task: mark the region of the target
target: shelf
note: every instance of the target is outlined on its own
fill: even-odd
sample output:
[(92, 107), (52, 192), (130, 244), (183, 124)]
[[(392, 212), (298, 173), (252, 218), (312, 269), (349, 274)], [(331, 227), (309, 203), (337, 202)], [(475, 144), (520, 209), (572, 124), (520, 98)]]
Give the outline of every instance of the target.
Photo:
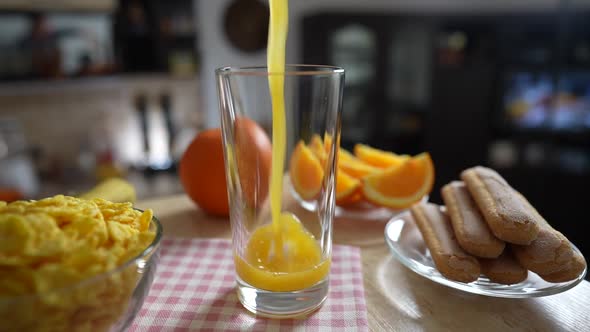
[(547, 130), (526, 130), (507, 127), (508, 128), (500, 128), (496, 129), (496, 137), (504, 139), (515, 140), (521, 142), (557, 143), (562, 142), (577, 145), (590, 145), (590, 129), (585, 131), (577, 132), (563, 132)]
[(76, 0), (4, 0), (0, 2), (0, 10), (13, 11), (90, 11), (113, 12), (117, 6), (116, 0), (86, 0), (82, 1)]
[(195, 73), (194, 77), (181, 78), (166, 73), (154, 73), (152, 74), (118, 75), (98, 77), (77, 78), (73, 79), (51, 81), (47, 80), (37, 80), (13, 82), (0, 82), (0, 97), (9, 97), (32, 96), (50, 95), (64, 93), (72, 94), (84, 92), (93, 93), (98, 91), (111, 90), (119, 90), (132, 87), (135, 89), (144, 89), (151, 90), (173, 85), (198, 85), (198, 78)]

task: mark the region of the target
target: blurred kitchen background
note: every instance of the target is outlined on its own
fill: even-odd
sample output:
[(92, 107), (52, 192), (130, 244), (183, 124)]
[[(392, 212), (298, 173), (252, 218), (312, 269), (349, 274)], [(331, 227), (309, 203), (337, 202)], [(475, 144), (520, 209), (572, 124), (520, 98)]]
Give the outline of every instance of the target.
[[(291, 0), (288, 63), (336, 64), (346, 69), (342, 145), (350, 149), (357, 141), (401, 153), (431, 152), (436, 165), (437, 180), (431, 200), (440, 202), (439, 187), (456, 178), (461, 169), (481, 163), (499, 170), (511, 184), (525, 194), (542, 213), (586, 253), (590, 255), (590, 239), (581, 231), (588, 214), (584, 206), (590, 195), (590, 0), (362, 0)], [(71, 0), (37, 1), (0, 0), (0, 195), (6, 198), (34, 198), (61, 193), (76, 193), (86, 190), (100, 180), (112, 176), (126, 176), (136, 187), (140, 199), (183, 192), (176, 175), (176, 164), (189, 141), (202, 129), (219, 125), (213, 69), (223, 65), (265, 64), (268, 11), (266, 0)]]

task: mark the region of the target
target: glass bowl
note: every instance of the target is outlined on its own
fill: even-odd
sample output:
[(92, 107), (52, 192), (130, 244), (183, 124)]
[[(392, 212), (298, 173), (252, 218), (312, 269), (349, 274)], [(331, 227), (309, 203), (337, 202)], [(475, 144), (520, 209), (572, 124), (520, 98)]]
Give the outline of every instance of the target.
[[(505, 285), (492, 282), (486, 277), (482, 275), (476, 281), (469, 283), (458, 282), (446, 278), (439, 273), (435, 266), (432, 258), (422, 239), (422, 236), (409, 211), (407, 211), (390, 219), (385, 228), (385, 239), (394, 257), (400, 262), (414, 272), (434, 282), (465, 292), (493, 297), (514, 298), (524, 298), (548, 296), (560, 293), (570, 289), (580, 283), (586, 275), (586, 268), (575, 280), (559, 283), (551, 283), (544, 280), (529, 270), (527, 279), (517, 284)], [(573, 249), (579, 252), (578, 248), (571, 244)]]
[(149, 229), (155, 232), (155, 236), (151, 244), (138, 255), (115, 269), (94, 276), (67, 287), (40, 294), (26, 295), (0, 298), (0, 331), (25, 331), (29, 332), (46, 331), (124, 331), (131, 323), (141, 307), (153, 281), (157, 264), (159, 259), (159, 249), (162, 236), (162, 226), (158, 219), (153, 216)]

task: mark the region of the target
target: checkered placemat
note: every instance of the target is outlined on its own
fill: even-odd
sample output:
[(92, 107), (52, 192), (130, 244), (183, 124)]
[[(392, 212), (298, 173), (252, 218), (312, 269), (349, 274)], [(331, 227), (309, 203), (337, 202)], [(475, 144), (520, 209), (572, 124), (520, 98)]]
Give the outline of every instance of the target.
[(172, 331), (272, 331), (276, 330), (313, 331), (368, 331), (368, 326), (361, 267), (360, 250), (355, 247), (334, 245), (333, 250), (329, 295), (321, 309), (304, 319), (290, 319), (276, 320), (257, 317), (247, 312), (240, 304), (235, 291), (235, 275), (232, 255), (231, 244), (228, 240), (214, 239), (209, 240), (166, 238), (162, 241), (161, 255), (155, 280), (143, 305), (129, 331), (133, 332)]

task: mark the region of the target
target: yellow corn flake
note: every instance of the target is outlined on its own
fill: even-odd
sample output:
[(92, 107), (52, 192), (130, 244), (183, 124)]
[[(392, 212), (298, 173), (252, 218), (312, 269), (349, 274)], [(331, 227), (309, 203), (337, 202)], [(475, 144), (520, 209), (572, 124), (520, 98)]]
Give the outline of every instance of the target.
[(76, 271), (82, 276), (91, 276), (116, 267), (108, 264), (111, 259), (112, 254), (103, 248), (96, 249), (92, 246), (83, 245), (76, 248), (77, 255), (71, 255), (64, 259), (63, 264), (72, 267), (72, 270)]
[(56, 263), (48, 263), (39, 267), (33, 274), (33, 278), (35, 290), (36, 293), (44, 293), (55, 289), (67, 287), (73, 285), (81, 279), (85, 275), (74, 269), (64, 269), (62, 264)]
[(107, 228), (107, 224), (100, 214), (96, 217), (80, 216), (73, 217), (71, 222), (64, 224), (61, 229), (70, 239), (85, 243), (93, 247), (98, 247), (103, 245), (107, 241), (109, 236)]
[(18, 201), (1, 205), (0, 222), (0, 270), (7, 275), (30, 275), (21, 282), (16, 278), (0, 278), (0, 299), (6, 295), (38, 293), (70, 285), (89, 277), (113, 269), (139, 254), (153, 241), (155, 234), (148, 229), (153, 215), (151, 210), (143, 212), (134, 209), (130, 203), (112, 203), (102, 199), (86, 200), (67, 196), (59, 195), (36, 201)]
[(111, 240), (116, 243), (126, 243), (130, 239), (136, 237), (140, 230), (134, 228), (130, 225), (125, 224), (121, 224), (117, 222), (109, 222), (108, 225), (108, 229)]
[(132, 218), (135, 216), (140, 214), (140, 212), (132, 208), (132, 204), (128, 202), (120, 203), (112, 203), (105, 200), (97, 198), (92, 201), (98, 206), (105, 217), (113, 221), (118, 221), (120, 222), (125, 219)]
[(25, 214), (24, 216), (10, 213), (0, 215), (0, 265), (17, 265), (34, 264), (39, 262), (44, 259), (59, 257), (66, 252), (67, 240), (63, 233), (49, 216), (38, 213)]
[(30, 269), (21, 267), (0, 267), (0, 274), (2, 277), (2, 282), (0, 282), (0, 294), (9, 296), (13, 296), (35, 292), (34, 271)]
[(144, 232), (148, 230), (149, 229), (149, 225), (151, 221), (153, 218), (153, 212), (150, 210), (146, 210), (138, 219), (139, 223), (136, 227), (141, 231), (139, 232)]
[[(0, 217), (0, 254), (7, 256), (12, 254), (20, 256), (25, 250), (26, 246), (26, 241), (22, 241), (33, 234), (28, 224), (21, 222), (20, 217), (16, 215), (9, 214), (5, 214)], [(1, 255), (0, 259), (2, 259)]]
[[(127, 310), (128, 303), (135, 288), (140, 272), (134, 264), (121, 268), (126, 262), (142, 253), (154, 240), (155, 232), (149, 228), (153, 215), (152, 210), (135, 211), (130, 203), (113, 203), (100, 199), (87, 200), (59, 195), (37, 201), (0, 202), (0, 323), (0, 331), (107, 331)], [(8, 306), (2, 303), (13, 296), (36, 294), (35, 300), (17, 300)], [(114, 269), (118, 271), (96, 279), (92, 277)], [(88, 284), (79, 281), (94, 280)]]

